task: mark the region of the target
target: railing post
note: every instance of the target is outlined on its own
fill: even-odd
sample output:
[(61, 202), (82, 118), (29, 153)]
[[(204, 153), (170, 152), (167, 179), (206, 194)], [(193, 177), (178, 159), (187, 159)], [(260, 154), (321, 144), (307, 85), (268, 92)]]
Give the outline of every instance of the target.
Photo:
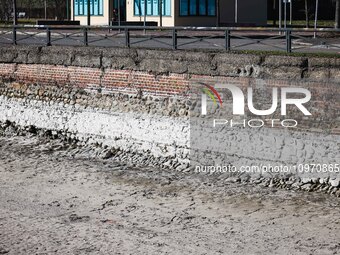
[(16, 45), (17, 45), (17, 35), (16, 31), (17, 33), (16, 28), (14, 25), (13, 29), (12, 34), (13, 32), (12, 36), (13, 44)]
[(225, 49), (228, 51), (230, 51), (230, 31), (229, 29), (225, 31)]
[(172, 38), (173, 44), (172, 42), (173, 50), (177, 50), (177, 30), (175, 29), (173, 29), (172, 34)]
[(49, 26), (46, 31), (46, 46), (51, 46), (51, 32)]
[(286, 30), (286, 51), (287, 53), (291, 53), (292, 51), (292, 45), (291, 36), (291, 32), (290, 30)]
[(87, 46), (88, 46), (88, 32), (87, 28), (84, 28), (83, 33), (84, 39), (83, 37), (84, 41), (84, 45)]
[(130, 48), (130, 32), (128, 28), (125, 28), (125, 43), (126, 47)]

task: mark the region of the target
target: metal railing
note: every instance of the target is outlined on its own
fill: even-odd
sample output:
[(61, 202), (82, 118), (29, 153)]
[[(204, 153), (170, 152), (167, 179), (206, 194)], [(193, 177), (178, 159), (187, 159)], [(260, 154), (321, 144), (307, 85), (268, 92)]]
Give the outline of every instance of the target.
[(109, 26), (45, 26), (32, 25), (28, 26), (0, 26), (0, 45), (9, 44), (35, 44), (48, 46), (55, 45), (77, 45), (111, 47), (137, 47), (181, 49), (222, 49), (227, 51), (246, 50), (272, 51), (301, 52), (330, 52), (339, 53), (340, 49), (340, 29), (299, 29), (289, 28), (285, 29), (269, 28), (214, 27), (179, 27)]

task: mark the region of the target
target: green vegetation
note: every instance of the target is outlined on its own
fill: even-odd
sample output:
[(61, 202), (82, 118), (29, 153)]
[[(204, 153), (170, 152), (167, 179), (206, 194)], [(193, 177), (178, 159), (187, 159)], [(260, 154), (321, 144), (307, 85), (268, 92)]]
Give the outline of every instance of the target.
[[(334, 20), (318, 20), (317, 25), (323, 27), (327, 27), (334, 28)], [(295, 20), (292, 22), (292, 26), (301, 26), (305, 27), (306, 25), (306, 21), (304, 20)], [(272, 20), (268, 20), (267, 24), (270, 25), (274, 25), (274, 21)], [(313, 27), (314, 25), (313, 20), (310, 20), (309, 23), (309, 27)], [(278, 26), (278, 21), (276, 21), (276, 26)], [(289, 25), (289, 21), (288, 19), (287, 25)]]
[(297, 52), (288, 53), (284, 51), (267, 51), (249, 50), (241, 50), (237, 51), (233, 51), (232, 53), (241, 54), (252, 54), (264, 56), (269, 56), (273, 55), (282, 56), (286, 56), (305, 57), (315, 57), (340, 58), (340, 54), (335, 52), (320, 52), (316, 53), (312, 52), (309, 53)]

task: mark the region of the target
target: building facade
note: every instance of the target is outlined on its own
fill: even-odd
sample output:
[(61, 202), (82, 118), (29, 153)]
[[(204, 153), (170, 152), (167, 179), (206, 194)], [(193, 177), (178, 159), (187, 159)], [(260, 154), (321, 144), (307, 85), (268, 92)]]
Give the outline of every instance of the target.
[[(110, 16), (110, 10), (111, 12), (110, 4), (111, 0), (91, 0), (90, 2), (90, 6), (91, 12), (90, 10), (91, 18), (91, 25), (107, 25), (109, 24)], [(72, 0), (71, 11), (71, 15), (73, 18), (73, 20), (79, 20), (81, 25), (87, 25), (87, 9), (88, 11), (87, 4), (88, 0)]]
[[(267, 24), (267, 0), (90, 0), (91, 25), (109, 25), (111, 21), (132, 22), (141, 23), (139, 22), (150, 21), (157, 22), (158, 25), (167, 26), (232, 26), (236, 25), (253, 26), (263, 26)], [(74, 20), (79, 20), (82, 26), (87, 24), (87, 0), (72, 0), (72, 15)]]

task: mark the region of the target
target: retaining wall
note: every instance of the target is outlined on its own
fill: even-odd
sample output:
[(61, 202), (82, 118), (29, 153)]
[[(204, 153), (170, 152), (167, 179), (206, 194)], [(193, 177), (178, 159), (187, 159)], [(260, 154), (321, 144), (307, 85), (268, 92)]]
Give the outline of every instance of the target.
[[(263, 128), (258, 131), (244, 129), (227, 131), (230, 149), (221, 152), (233, 164), (267, 161), (293, 164), (326, 159), (333, 163), (339, 163), (340, 153), (340, 116), (340, 58), (333, 58), (238, 54), (219, 52), (206, 52), (136, 49), (117, 48), (113, 49), (82, 47), (41, 47), (13, 46), (0, 48), (0, 122), (9, 121), (19, 126), (33, 126), (41, 129), (62, 131), (85, 143), (96, 143), (130, 153), (139, 153), (160, 159), (160, 165), (165, 162), (179, 170), (188, 169), (190, 160), (190, 111), (195, 107), (189, 99), (190, 89), (193, 83), (202, 82), (209, 84), (220, 83), (233, 83), (245, 90), (250, 86), (259, 89), (277, 87), (299, 87), (308, 88), (312, 94), (312, 99), (308, 106), (312, 113), (313, 119), (307, 119), (301, 115), (295, 115), (300, 124), (298, 129), (282, 130), (278, 128)], [(262, 98), (261, 106), (270, 105), (271, 97), (260, 93), (258, 97)], [(231, 103), (231, 98), (225, 98), (226, 104)], [(331, 175), (333, 181), (339, 177)]]

